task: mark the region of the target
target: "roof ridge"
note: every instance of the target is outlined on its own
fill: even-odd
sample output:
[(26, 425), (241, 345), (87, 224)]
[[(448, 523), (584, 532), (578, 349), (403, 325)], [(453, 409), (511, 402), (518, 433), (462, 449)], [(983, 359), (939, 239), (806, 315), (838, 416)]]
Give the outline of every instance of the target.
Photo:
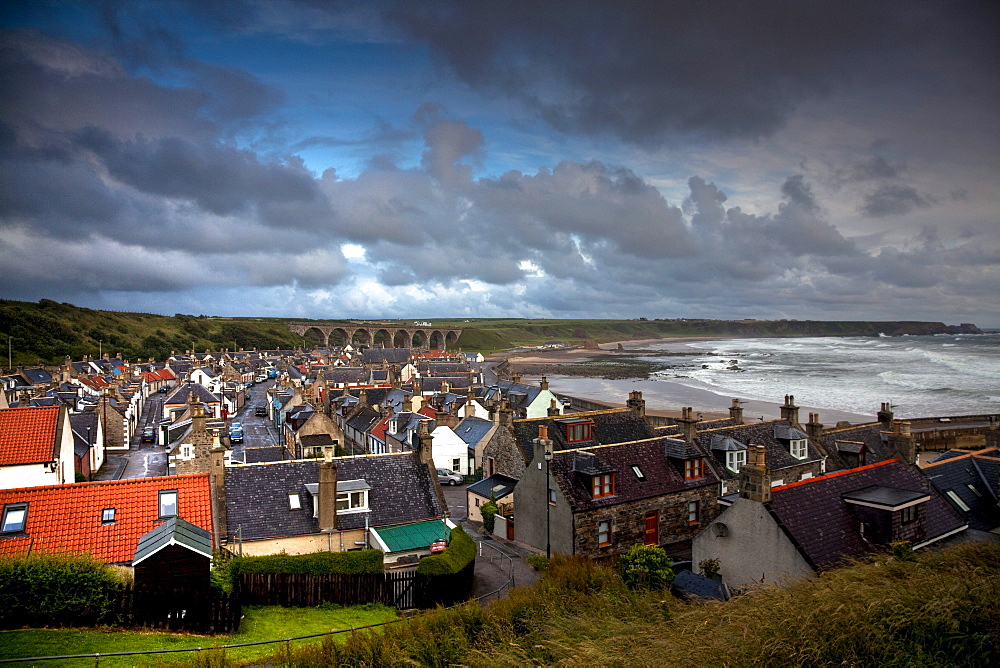
[(657, 436), (649, 438), (617, 443), (601, 444), (557, 450), (554, 452), (558, 453), (584, 451), (595, 449), (614, 447), (629, 445), (646, 444), (654, 441), (677, 440), (667, 436)]
[(925, 470), (943, 464), (973, 458), (973, 453), (968, 452), (957, 456), (927, 463), (921, 468)]
[(133, 478), (126, 478), (117, 480), (97, 481), (67, 483), (58, 485), (52, 485), (25, 487), (19, 488), (9, 488), (0, 490), (0, 494), (11, 492), (18, 492), (27, 490), (36, 491), (55, 489), (77, 489), (85, 487), (95, 487), (103, 485), (111, 485), (146, 482), (153, 481), (171, 480), (179, 478), (187, 479), (194, 478), (209, 477), (210, 473), (203, 473), (185, 474), (169, 476), (153, 476)]
[(524, 423), (542, 420), (550, 420), (556, 418), (562, 418), (574, 416), (584, 416), (598, 414), (618, 413), (626, 411), (630, 411), (633, 409), (626, 407), (616, 407), (612, 408), (562, 414), (555, 416), (544, 416), (533, 418), (519, 418), (513, 421), (519, 423)]
[(780, 422), (786, 422), (788, 421), (782, 418), (777, 418), (777, 419), (732, 425), (710, 429), (701, 430), (697, 433), (701, 434), (719, 431), (736, 429), (742, 427), (749, 427), (758, 425), (769, 424)]
[(778, 491), (800, 486), (818, 481), (825, 480), (869, 470), (896, 462), (902, 461), (899, 457), (851, 469), (846, 469), (837, 471), (820, 476), (794, 482), (772, 488), (772, 492)]
[(881, 423), (876, 421), (876, 422), (852, 425), (848, 427), (835, 428), (830, 430), (824, 430), (824, 436), (854, 429), (876, 426), (881, 426)]

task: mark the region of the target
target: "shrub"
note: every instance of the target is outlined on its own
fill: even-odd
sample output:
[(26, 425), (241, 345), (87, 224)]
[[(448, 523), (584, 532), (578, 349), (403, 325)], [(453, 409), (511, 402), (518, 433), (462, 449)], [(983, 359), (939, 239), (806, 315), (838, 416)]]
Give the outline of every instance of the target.
[(526, 562), (538, 572), (546, 572), (549, 568), (549, 559), (543, 555), (539, 554), (533, 554), (526, 557)]
[(480, 507), (480, 511), (483, 518), (483, 527), (487, 534), (492, 534), (495, 526), (495, 517), (498, 512), (498, 507), (492, 498)]
[(670, 585), (673, 580), (672, 560), (663, 549), (653, 546), (635, 545), (626, 553), (620, 557), (617, 567), (626, 585), (631, 589), (640, 589), (657, 590), (665, 588)]
[(115, 623), (125, 581), (118, 573), (101, 562), (88, 556), (36, 554), (28, 557), (0, 557), (0, 627), (61, 625), (92, 625), (100, 623)]
[(448, 548), (439, 554), (426, 557), (420, 560), (417, 569), (417, 574), (428, 575), (446, 575), (459, 573), (475, 559), (476, 553), (475, 541), (471, 539), (460, 525), (451, 530)]
[(379, 550), (359, 550), (344, 552), (324, 552), (302, 555), (281, 554), (249, 557), (234, 557), (229, 564), (229, 570), (233, 578), (245, 573), (254, 573), (311, 574), (315, 575), (330, 574), (378, 574), (384, 572), (383, 559), (383, 552)]

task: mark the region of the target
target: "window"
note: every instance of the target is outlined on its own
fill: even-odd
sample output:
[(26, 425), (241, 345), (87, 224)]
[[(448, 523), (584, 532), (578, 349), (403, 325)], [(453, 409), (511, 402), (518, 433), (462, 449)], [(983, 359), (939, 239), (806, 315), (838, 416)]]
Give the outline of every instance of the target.
[(917, 513), (918, 505), (914, 505), (903, 508), (901, 511), (901, 524), (908, 524), (913, 522), (917, 520)]
[(337, 495), (336, 508), (337, 512), (360, 512), (368, 509), (367, 504), (367, 489), (358, 491), (338, 492)]
[(639, 481), (645, 481), (646, 477), (638, 465), (632, 465), (632, 470), (635, 475)]
[(159, 491), (159, 517), (164, 518), (177, 516), (178, 512), (177, 503), (177, 490)]
[(299, 493), (288, 493), (289, 506), (290, 510), (301, 510), (301, 499)]
[(112, 524), (115, 522), (116, 510), (115, 508), (106, 508), (102, 510), (102, 515), (101, 519), (103, 524)]
[(578, 422), (566, 423), (566, 435), (567, 441), (572, 442), (586, 441), (592, 439), (592, 429), (593, 423), (589, 421), (582, 421)]
[(459, 458), (453, 458), (452, 463), (451, 469), (456, 472), (459, 472), (461, 468), (461, 459)]
[(186, 460), (188, 459), (192, 459), (194, 455), (193, 446), (189, 444), (183, 444), (181, 447), (181, 458)]
[(957, 495), (955, 491), (951, 490), (947, 490), (946, 494), (950, 500), (964, 512), (970, 512), (969, 506)]
[(685, 460), (685, 472), (684, 476), (686, 480), (701, 478), (703, 476), (702, 471), (702, 458), (696, 458)]
[(9, 504), (4, 508), (2, 520), (2, 524), (0, 524), (0, 532), (4, 533), (23, 532), (26, 524), (27, 506), (26, 502), (17, 504)]
[(601, 547), (610, 545), (610, 521), (606, 520), (604, 521), (600, 521), (598, 525), (598, 546)]
[(727, 459), (726, 464), (727, 468), (733, 472), (739, 472), (740, 468), (746, 464), (747, 450), (737, 450), (735, 451), (729, 451), (726, 453)]
[(699, 524), (700, 520), (700, 501), (693, 501), (688, 503), (688, 521), (689, 525)]
[(482, 501), (478, 498), (476, 498), (475, 501), (475, 505), (476, 507), (480, 507), (480, 501)]
[(605, 474), (592, 476), (592, 498), (599, 498), (607, 496), (611, 496), (615, 494), (615, 474)]
[(548, 501), (550, 505), (556, 505), (556, 491), (553, 487), (548, 490)]
[(790, 441), (790, 455), (798, 459), (805, 459), (807, 456), (807, 439), (796, 439)]

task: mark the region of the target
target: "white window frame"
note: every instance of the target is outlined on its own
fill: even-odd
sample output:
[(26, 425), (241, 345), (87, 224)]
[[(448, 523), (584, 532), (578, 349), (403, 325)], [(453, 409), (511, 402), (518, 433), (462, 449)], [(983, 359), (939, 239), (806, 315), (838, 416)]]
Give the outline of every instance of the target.
[[(348, 514), (369, 511), (368, 502), (368, 490), (348, 490), (350, 491), (337, 492), (336, 503), (336, 514)], [(340, 506), (344, 503), (345, 507)]]
[(116, 519), (116, 508), (103, 508), (102, 511), (101, 520), (104, 525), (110, 524), (114, 524)]
[(954, 490), (948, 490), (944, 493), (963, 511), (966, 512), (970, 512), (970, 508), (957, 494)]
[(298, 492), (292, 492), (288, 493), (289, 507), (290, 510), (301, 510), (302, 507), (301, 502), (301, 498)]
[(792, 439), (789, 444), (791, 456), (800, 460), (805, 459), (808, 455), (807, 439)]
[[(164, 518), (177, 517), (179, 514), (179, 504), (178, 493), (176, 489), (172, 490), (161, 490), (158, 495), (159, 513), (159, 518)], [(169, 509), (168, 503), (165, 503), (165, 499), (172, 499), (173, 513), (164, 513), (165, 509)]]
[(746, 464), (747, 454), (747, 450), (735, 450), (726, 452), (726, 468), (735, 473), (739, 472), (740, 468)]
[(610, 520), (601, 520), (598, 524), (598, 535), (597, 537), (598, 547), (604, 547), (611, 544), (611, 524)]

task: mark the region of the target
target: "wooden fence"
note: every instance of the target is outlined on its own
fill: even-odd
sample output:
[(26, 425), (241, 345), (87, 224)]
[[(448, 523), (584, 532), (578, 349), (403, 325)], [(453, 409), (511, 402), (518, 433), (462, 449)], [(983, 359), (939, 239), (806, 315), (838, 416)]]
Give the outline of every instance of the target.
[(229, 595), (210, 589), (194, 591), (187, 589), (180, 590), (166, 587), (154, 588), (136, 588), (131, 594), (131, 608), (123, 619), (131, 626), (213, 633), (229, 632), (238, 630), (242, 616), (242, 598), (238, 590)]
[(427, 576), (412, 571), (354, 575), (332, 574), (322, 575), (300, 574), (240, 574), (239, 581), (243, 604), (251, 605), (276, 605), (288, 607), (310, 607), (326, 602), (344, 605), (355, 605), (367, 603), (380, 603), (400, 609), (427, 608), (440, 604), (450, 605), (467, 598), (472, 590), (474, 571), (474, 560), (458, 574)]

